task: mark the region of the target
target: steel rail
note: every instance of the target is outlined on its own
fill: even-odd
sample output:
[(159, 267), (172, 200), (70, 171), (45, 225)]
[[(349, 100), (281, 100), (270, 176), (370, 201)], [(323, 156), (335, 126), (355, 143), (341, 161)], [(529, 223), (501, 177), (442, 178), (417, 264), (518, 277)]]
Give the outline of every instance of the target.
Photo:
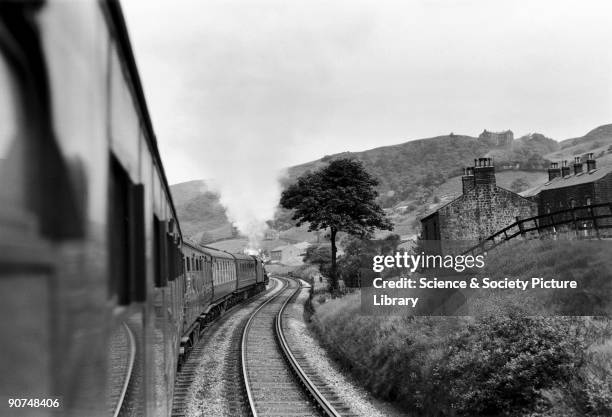
[(247, 345), (248, 335), (253, 319), (262, 308), (278, 297), (287, 289), (289, 285), (287, 279), (282, 279), (284, 286), (273, 296), (260, 305), (251, 315), (248, 320), (242, 333), (241, 346), (241, 364), (244, 383), (251, 412), (254, 417), (258, 416), (249, 380), (247, 364)]
[(126, 377), (124, 381), (120, 396), (114, 411), (113, 417), (118, 417), (120, 413), (130, 382), (135, 361), (136, 353), (136, 347), (135, 338), (131, 330), (125, 322), (123, 322), (124, 328), (128, 336), (130, 348), (130, 354), (128, 362), (128, 368), (126, 373)]
[(311, 398), (315, 401), (317, 406), (324, 412), (326, 416), (333, 417), (340, 417), (341, 415), (317, 388), (300, 365), (294, 355), (285, 337), (283, 329), (283, 314), (285, 309), (289, 303), (298, 293), (302, 287), (301, 281), (299, 285), (292, 295), (284, 302), (276, 316), (275, 325), (277, 340), (286, 359), (294, 373), (308, 392)]

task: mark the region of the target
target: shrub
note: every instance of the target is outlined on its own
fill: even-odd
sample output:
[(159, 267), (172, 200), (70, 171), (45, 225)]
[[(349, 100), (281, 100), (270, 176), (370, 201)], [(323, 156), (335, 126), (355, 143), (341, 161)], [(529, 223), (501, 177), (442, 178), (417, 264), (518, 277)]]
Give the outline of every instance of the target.
[(563, 319), (535, 317), (501, 316), (482, 317), (450, 339), (450, 345), (446, 358), (434, 374), (438, 380), (437, 385), (450, 380), (448, 406), (461, 415), (487, 415), (496, 414), (515, 415), (532, 410), (542, 398), (540, 394), (541, 390), (552, 387), (555, 382), (568, 379), (579, 362), (584, 348), (579, 340), (571, 335), (568, 321)]

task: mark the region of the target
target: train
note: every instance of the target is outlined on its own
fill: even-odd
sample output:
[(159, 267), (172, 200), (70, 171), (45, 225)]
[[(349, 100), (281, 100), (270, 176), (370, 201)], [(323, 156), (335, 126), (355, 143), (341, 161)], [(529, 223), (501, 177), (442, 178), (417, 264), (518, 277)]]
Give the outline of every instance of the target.
[[(176, 373), (207, 325), (232, 306), (264, 290), (268, 280), (262, 261), (254, 256), (227, 253), (191, 242), (183, 235), (162, 162), (122, 10), (117, 0), (33, 0), (25, 1), (0, 1), (0, 230), (0, 376), (1, 414), (37, 416), (171, 416)], [(5, 398), (20, 398), (20, 409), (8, 410)]]

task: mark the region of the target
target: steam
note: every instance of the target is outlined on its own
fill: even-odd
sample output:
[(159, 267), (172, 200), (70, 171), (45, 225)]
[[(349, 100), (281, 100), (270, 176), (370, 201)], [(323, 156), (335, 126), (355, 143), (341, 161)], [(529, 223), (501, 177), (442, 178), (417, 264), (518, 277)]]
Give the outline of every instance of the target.
[(265, 164), (259, 158), (252, 161), (242, 159), (235, 162), (228, 161), (227, 169), (223, 171), (221, 175), (208, 184), (212, 190), (220, 195), (220, 202), (226, 210), (226, 214), (233, 226), (237, 228), (240, 234), (248, 238), (247, 253), (255, 255), (260, 253), (261, 243), (268, 228), (266, 221), (273, 219), (279, 201), (281, 190), (279, 179), (280, 171)]

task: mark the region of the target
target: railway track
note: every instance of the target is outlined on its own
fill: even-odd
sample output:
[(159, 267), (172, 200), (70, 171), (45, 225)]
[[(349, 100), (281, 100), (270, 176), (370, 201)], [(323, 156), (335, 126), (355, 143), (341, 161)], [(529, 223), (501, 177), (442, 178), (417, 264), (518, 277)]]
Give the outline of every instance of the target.
[(183, 417), (195, 409), (202, 415), (222, 415), (263, 417), (268, 416), (352, 416), (348, 408), (306, 362), (298, 349), (291, 347), (291, 337), (285, 334), (286, 325), (283, 316), (286, 308), (300, 291), (301, 285), (293, 280), (278, 277), (275, 281), (278, 288), (274, 294), (267, 292), (252, 300), (254, 304), (243, 305), (244, 309), (251, 308), (252, 312), (245, 314), (235, 325), (231, 325), (228, 335), (229, 340), (224, 348), (223, 373), (222, 379), (214, 383), (222, 385), (217, 397), (224, 405), (219, 409), (201, 409), (190, 404), (197, 395), (192, 387), (196, 379), (208, 378), (206, 371), (198, 377), (198, 372), (202, 372), (201, 364), (210, 348), (206, 335), (217, 333), (218, 328), (227, 327), (226, 321), (233, 319), (228, 313), (208, 326), (200, 340), (177, 376), (172, 411), (172, 417)]
[(349, 405), (340, 397), (332, 385), (331, 387), (311, 364), (304, 354), (299, 340), (295, 340), (295, 337), (289, 328), (290, 314), (287, 308), (299, 294), (299, 289), (286, 304), (276, 317), (276, 329), (278, 337), (282, 337), (281, 347), (286, 351), (285, 356), (292, 367), (295, 367), (294, 373), (301, 379), (301, 384), (311, 391), (310, 396), (317, 399), (319, 409), (327, 416), (336, 416), (351, 417), (360, 415), (354, 413)]
[(109, 371), (111, 380), (110, 388), (111, 387), (110, 398), (112, 406), (112, 413), (113, 417), (119, 417), (125, 400), (133, 370), (136, 356), (136, 344), (134, 335), (126, 323), (122, 323), (121, 327), (116, 330), (111, 339), (110, 351), (111, 357), (110, 361), (112, 365)]
[[(283, 323), (283, 315), (285, 308), (302, 288), (296, 281), (283, 279), (285, 287), (276, 296), (260, 306), (252, 315), (246, 324), (243, 332), (241, 357), (244, 382), (251, 413), (254, 417), (263, 416), (307, 416), (320, 415), (337, 417), (341, 415), (337, 407), (346, 409), (338, 398), (334, 397), (333, 390), (325, 386), (321, 379), (312, 374), (299, 357), (294, 354), (286, 338)], [(331, 402), (327, 397), (333, 397)]]
[[(188, 359), (181, 368), (176, 377), (171, 417), (184, 417), (187, 413), (189, 403), (192, 398), (190, 391), (198, 374), (198, 369), (209, 347), (206, 336), (221, 327), (232, 318), (230, 313), (241, 306), (246, 308), (251, 302), (263, 303), (262, 298), (271, 291), (267, 291), (255, 297), (246, 305), (240, 303), (226, 311), (224, 315), (213, 322), (203, 329), (203, 333), (198, 342), (191, 352)], [(231, 339), (229, 346), (230, 361), (226, 364), (224, 372), (227, 386), (224, 390), (223, 396), (227, 401), (232, 415), (247, 415), (241, 382), (239, 357), (241, 328), (245, 325), (241, 323), (237, 327), (235, 334)], [(275, 284), (270, 290), (274, 289), (279, 284)]]

